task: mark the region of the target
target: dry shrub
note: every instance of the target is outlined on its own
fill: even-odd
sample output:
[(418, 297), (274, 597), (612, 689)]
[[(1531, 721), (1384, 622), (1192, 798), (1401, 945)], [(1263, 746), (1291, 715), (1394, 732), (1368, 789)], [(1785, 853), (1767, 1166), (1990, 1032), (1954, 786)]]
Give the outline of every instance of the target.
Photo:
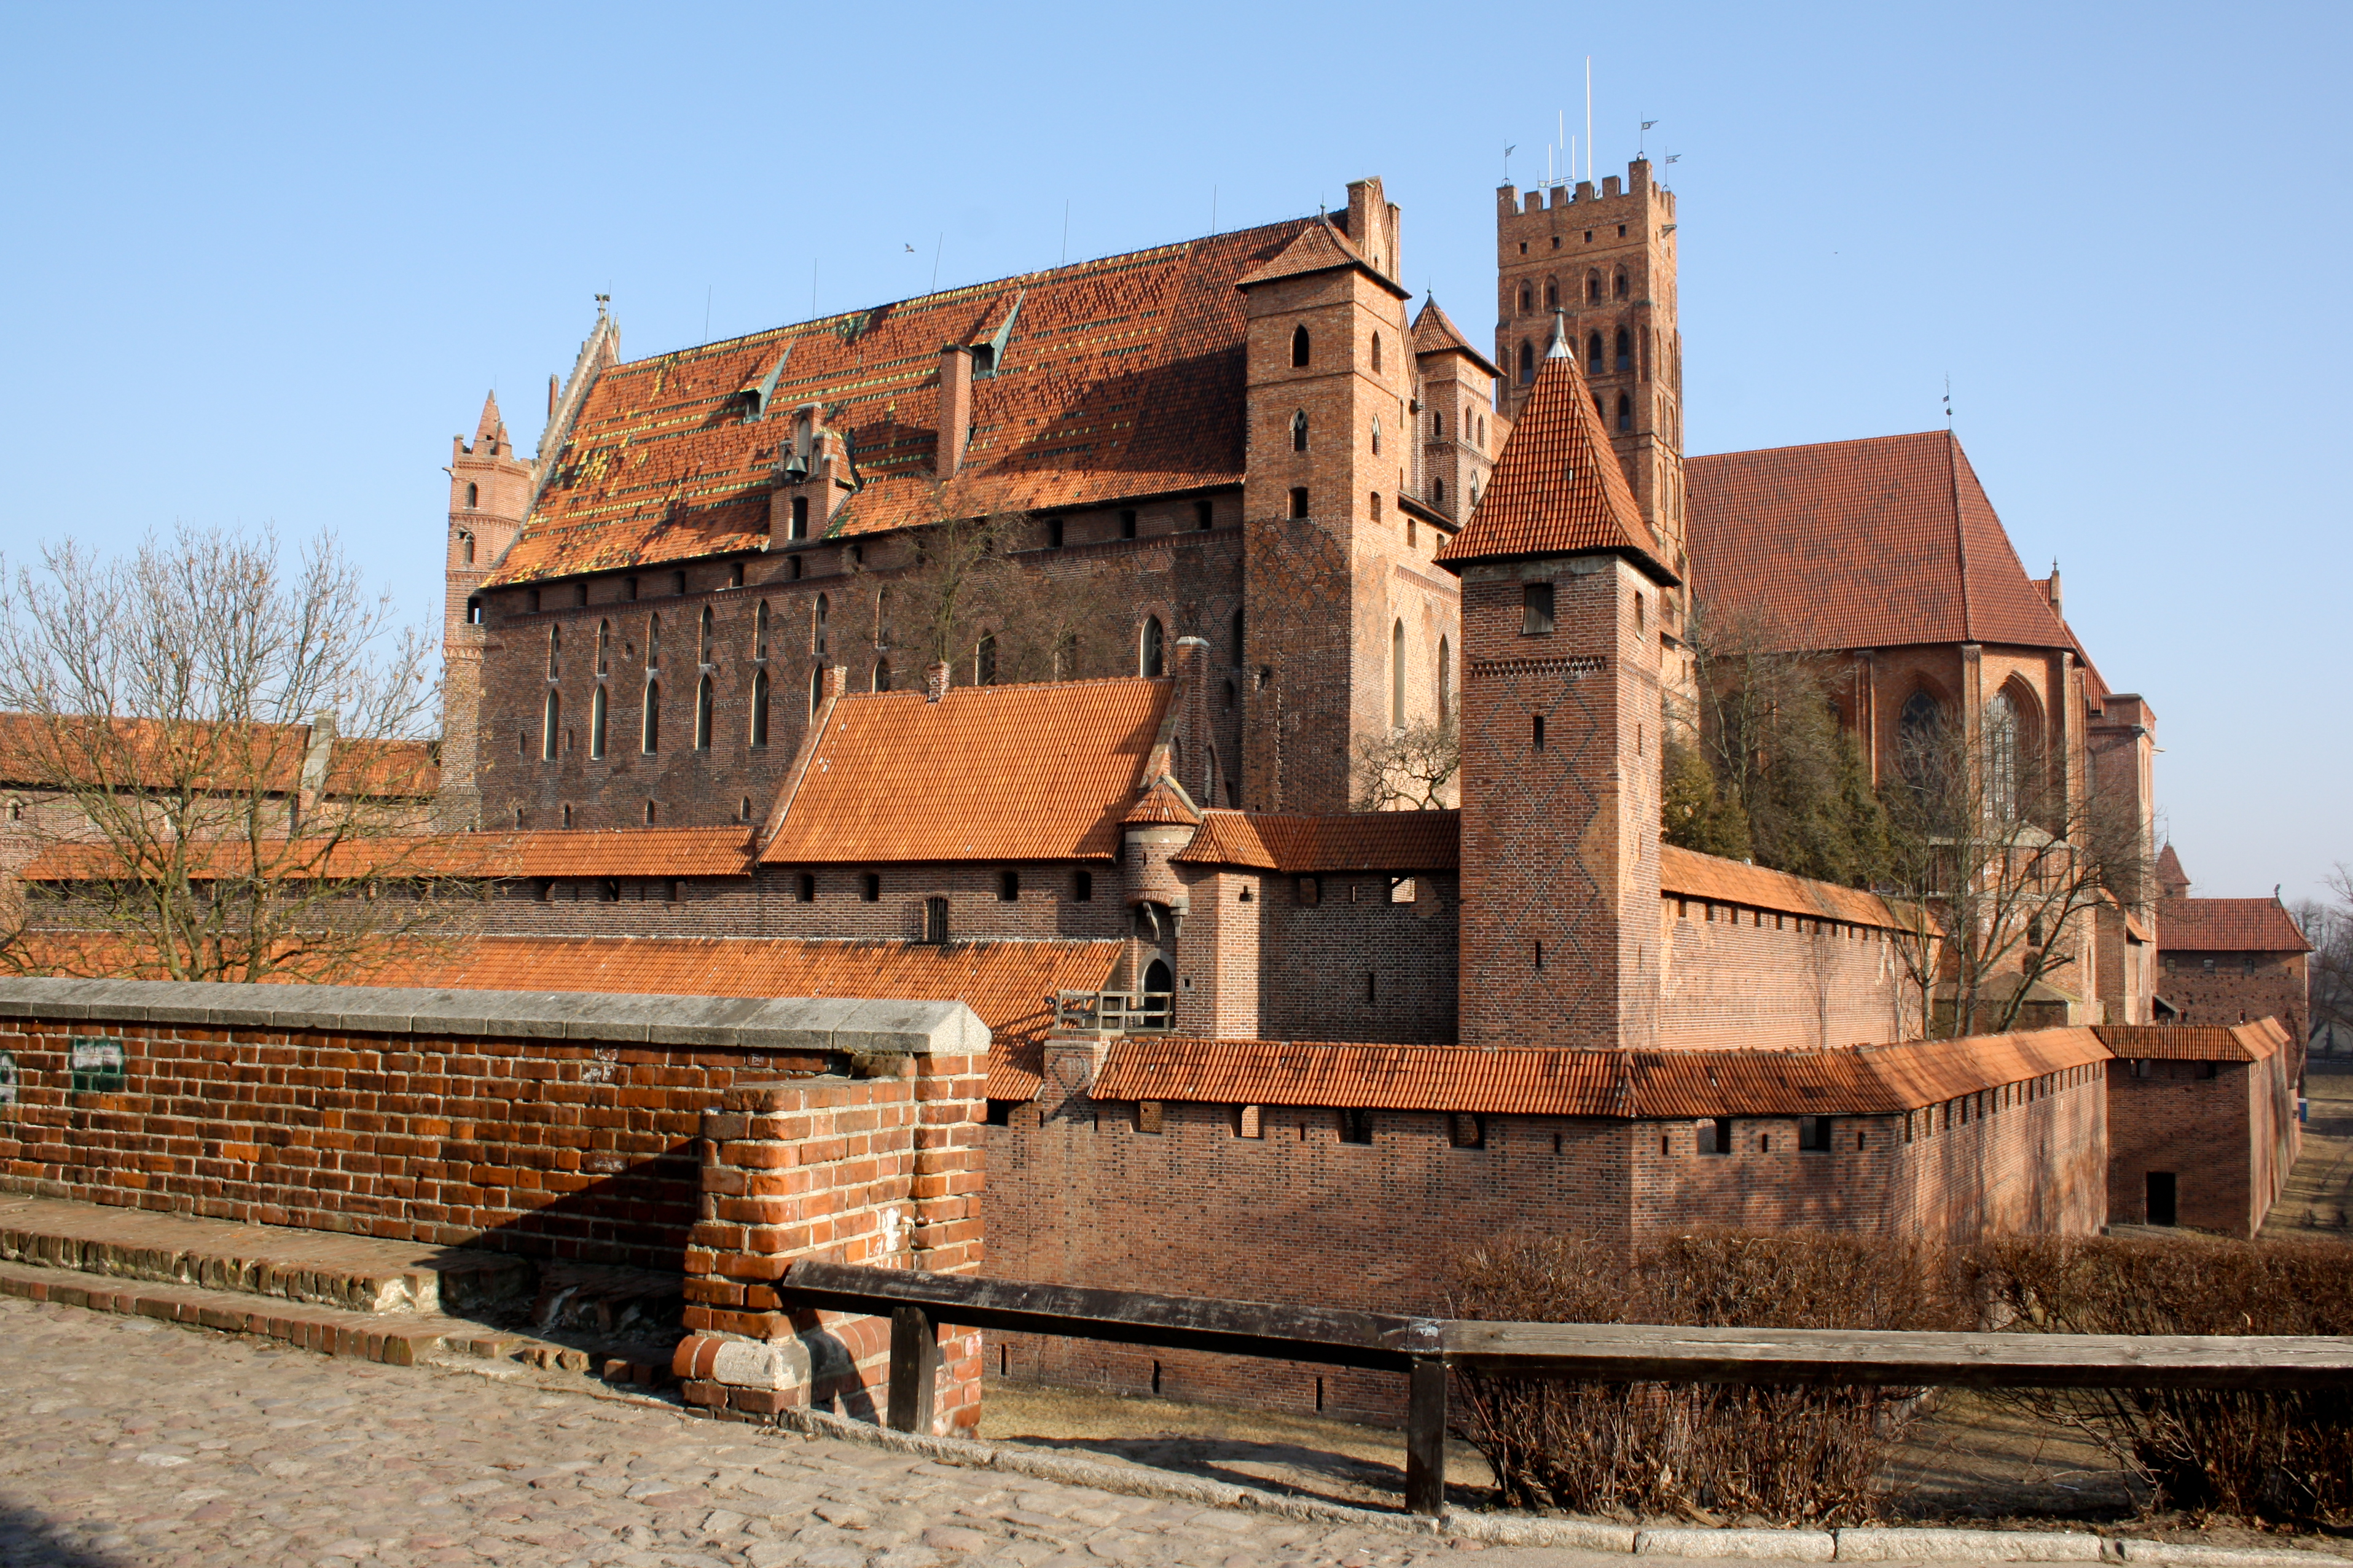
[[(2353, 1251), (2336, 1242), (2241, 1242), (2184, 1236), (2161, 1239), (2020, 1237), (1984, 1242), (1974, 1254), (1986, 1300), (2011, 1329), (2078, 1333), (2231, 1335), (2353, 1335)], [(2340, 1521), (2353, 1514), (2353, 1394), (2340, 1388), (2277, 1393), (2093, 1390), (2018, 1396), (2041, 1413), (2081, 1429), (2105, 1447), (2146, 1489), (2150, 1506), (2302, 1523)]]
[[(1507, 1504), (1616, 1515), (1757, 1516), (1780, 1522), (1852, 1523), (1872, 1516), (1872, 1482), (1908, 1423), (1915, 1390), (1867, 1387), (1761, 1388), (1730, 1384), (1579, 1383), (1462, 1372), (1467, 1436), (1489, 1460)], [(1978, 1316), (1966, 1274), (1947, 1250), (1884, 1237), (1708, 1233), (1627, 1244), (1569, 1237), (1532, 1237), (1465, 1251), (1453, 1260), (1450, 1293), (1456, 1316), (1498, 1321), (1650, 1323), (1704, 1326), (1925, 1330), (1974, 1327)]]

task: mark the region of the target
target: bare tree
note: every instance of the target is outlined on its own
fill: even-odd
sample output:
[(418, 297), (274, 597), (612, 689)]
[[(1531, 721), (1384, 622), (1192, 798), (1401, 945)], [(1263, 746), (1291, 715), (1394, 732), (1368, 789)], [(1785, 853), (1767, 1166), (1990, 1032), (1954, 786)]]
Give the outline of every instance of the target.
[(961, 508), (955, 485), (940, 485), (929, 507), (932, 521), (913, 534), (913, 561), (885, 587), (891, 607), (887, 640), (919, 652), (926, 663), (950, 664), (957, 680), (983, 684), (1070, 679), (1089, 673), (1089, 662), (1107, 667), (1112, 648), (1124, 648), (1130, 607), (1116, 591), (1114, 575), (1100, 571), (1055, 572), (1048, 560), (1016, 557), (1028, 546), (1035, 523), (1023, 512), (972, 513)]
[(16, 823), (33, 861), (9, 908), (0, 967), (83, 973), (141, 973), (184, 980), (347, 980), (387, 960), (389, 939), (417, 940), (447, 930), (470, 882), (447, 848), (420, 837), (432, 790), (433, 644), (417, 629), (396, 626), (390, 596), (370, 594), (330, 536), (316, 542), (287, 570), (277, 541), (183, 527), (168, 539), (150, 538), (129, 558), (100, 559), (71, 540), (43, 549), (38, 568), (0, 574), (0, 692), (14, 775), (36, 799)]
[(1441, 720), (1429, 720), (1359, 737), (1353, 759), (1353, 808), (1359, 811), (1447, 809), (1454, 804), (1454, 786), (1461, 758), (1459, 727), (1451, 716)]
[(1946, 723), (1905, 737), (1897, 778), (1885, 792), (1891, 868), (1881, 888), (1907, 926), (1894, 943), (1931, 1037), (2000, 1033), (2016, 1027), (2038, 984), (2063, 980), (2083, 968), (2098, 906), (2131, 897), (2150, 872), (2146, 827), (2128, 801), (2097, 794), (2088, 777), (2070, 784), (2065, 767), (2032, 752), (1968, 745), (1957, 724)]
[(2313, 950), (2308, 964), (2310, 1016), (2313, 1026), (2331, 1025), (2339, 1035), (2353, 1034), (2353, 868), (2339, 863), (2326, 880), (2331, 901), (2307, 900), (2298, 905), (2295, 917)]

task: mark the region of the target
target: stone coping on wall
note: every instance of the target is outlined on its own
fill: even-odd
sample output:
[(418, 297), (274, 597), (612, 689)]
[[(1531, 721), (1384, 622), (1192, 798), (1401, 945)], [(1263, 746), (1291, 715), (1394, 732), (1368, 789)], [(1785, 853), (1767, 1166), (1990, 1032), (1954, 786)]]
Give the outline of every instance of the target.
[(988, 1027), (962, 1002), (455, 990), (424, 988), (56, 978), (0, 978), (0, 1017), (333, 1033), (594, 1040), (681, 1046), (718, 1046), (854, 1055), (985, 1055), (991, 1040)]

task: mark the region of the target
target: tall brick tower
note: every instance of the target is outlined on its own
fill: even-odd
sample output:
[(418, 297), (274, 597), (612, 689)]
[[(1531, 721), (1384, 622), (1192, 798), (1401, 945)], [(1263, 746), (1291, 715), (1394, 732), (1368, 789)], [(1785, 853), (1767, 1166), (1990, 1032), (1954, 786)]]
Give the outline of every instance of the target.
[(448, 832), (480, 827), (478, 767), (484, 760), (478, 729), (482, 662), (487, 638), (473, 595), (522, 527), (536, 478), (536, 465), (516, 456), (493, 395), (487, 395), (472, 443), (453, 436), (448, 531), (446, 539), (443, 722), (440, 761), (442, 785), (435, 807), (436, 825)]
[(1472, 518), (1438, 557), (1462, 580), (1461, 1039), (1464, 1045), (1641, 1049), (1655, 1043), (1660, 972), (1660, 596), (1678, 583), (1636, 506), (1587, 383), (1560, 341), (1526, 386), (1518, 419)]
[[(1355, 738), (1393, 721), (1398, 648), (1425, 663), (1453, 626), (1450, 595), (1400, 584), (1396, 569), (1413, 554), (1410, 520), (1398, 501), (1412, 481), (1414, 353), (1404, 305), (1409, 295), (1396, 281), (1399, 216), (1375, 179), (1352, 183), (1345, 218), (1307, 226), (1280, 254), (1238, 280), (1246, 299), (1247, 472), (1244, 489), (1246, 617), (1242, 804), (1262, 810), (1341, 811), (1350, 804), (1350, 748)], [(1421, 567), (1427, 573), (1429, 530), (1419, 530)]]
[(1508, 184), (1497, 191), (1499, 295), (1496, 358), (1506, 373), (1507, 409), (1516, 416), (1529, 395), (1558, 310), (1643, 519), (1665, 552), (1662, 563), (1680, 574), (1684, 569), (1681, 345), (1677, 303), (1675, 196), (1653, 182), (1651, 163), (1636, 159), (1624, 178), (1606, 176), (1598, 194), (1591, 181), (1522, 193)]

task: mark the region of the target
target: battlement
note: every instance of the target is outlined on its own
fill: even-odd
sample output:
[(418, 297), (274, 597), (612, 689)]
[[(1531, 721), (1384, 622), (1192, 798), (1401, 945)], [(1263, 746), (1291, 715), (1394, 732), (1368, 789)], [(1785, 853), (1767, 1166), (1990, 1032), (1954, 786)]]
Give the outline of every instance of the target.
[(1622, 222), (1629, 212), (1655, 208), (1671, 217), (1674, 208), (1674, 193), (1653, 182), (1651, 165), (1647, 159), (1636, 159), (1629, 163), (1627, 174), (1604, 176), (1598, 189), (1593, 182), (1562, 183), (1524, 191), (1508, 182), (1497, 189), (1499, 222), (1506, 225), (1535, 218), (1556, 223), (1565, 214), (1596, 221)]

